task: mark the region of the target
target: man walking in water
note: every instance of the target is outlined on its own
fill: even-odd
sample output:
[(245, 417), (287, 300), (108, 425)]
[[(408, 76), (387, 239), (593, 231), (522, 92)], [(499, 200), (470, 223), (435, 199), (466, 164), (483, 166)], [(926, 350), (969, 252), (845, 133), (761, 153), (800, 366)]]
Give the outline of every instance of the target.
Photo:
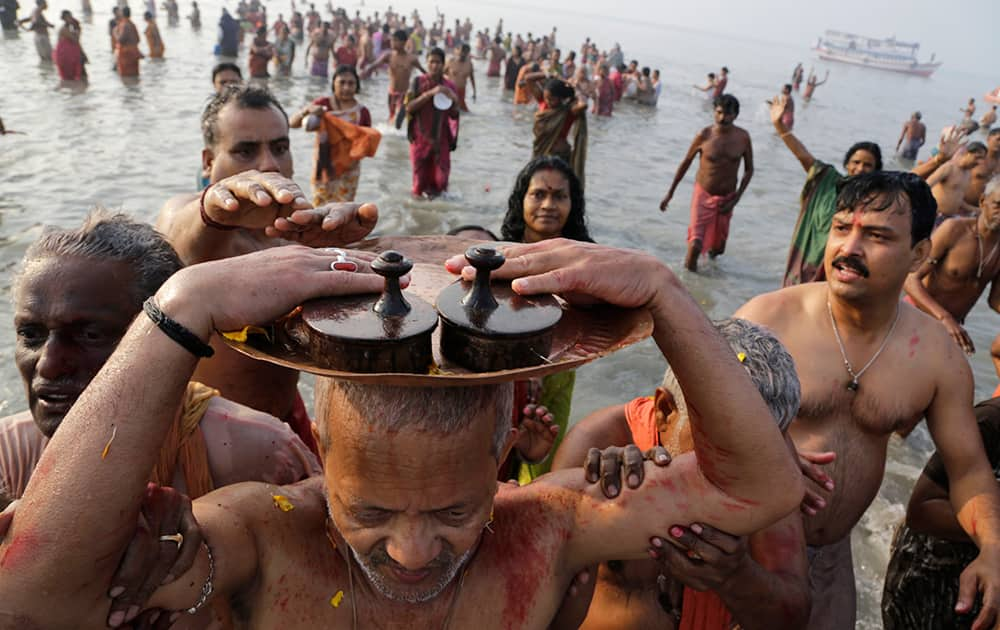
[[(753, 160), (751, 139), (747, 131), (733, 124), (739, 113), (739, 102), (734, 96), (726, 94), (714, 100), (715, 124), (705, 128), (698, 133), (678, 169), (668, 192), (660, 205), (661, 212), (666, 210), (678, 186), (697, 155), (701, 155), (691, 206), (691, 215), (687, 238), (689, 244), (684, 266), (691, 271), (697, 271), (698, 258), (704, 248), (712, 259), (724, 253), (733, 211), (753, 176)], [(738, 171), (741, 160), (744, 166), (743, 176), (737, 188)]]
[(476, 99), (476, 86), (474, 76), (474, 69), (472, 61), (470, 58), (470, 48), (468, 44), (463, 44), (460, 49), (459, 55), (448, 60), (444, 70), (445, 74), (455, 85), (458, 98), (458, 104), (461, 111), (465, 112), (469, 111), (467, 105), (465, 97), (466, 91), (466, 84), (471, 83), (473, 92), (472, 96), (474, 103)]
[[(920, 147), (925, 143), (926, 137), (926, 127), (921, 121), (922, 116), (921, 112), (917, 111), (912, 114), (910, 119), (904, 125), (896, 146), (896, 150), (902, 158), (915, 161)], [(902, 151), (899, 150), (902, 145), (903, 147)], [(905, 139), (905, 147), (903, 144)]]
[(406, 51), (407, 33), (403, 30), (397, 30), (392, 34), (391, 50), (382, 52), (375, 60), (363, 69), (361, 75), (362, 79), (368, 78), (373, 71), (387, 62), (389, 67), (388, 108), (390, 122), (395, 122), (397, 128), (401, 127), (405, 112), (404, 99), (409, 87), (412, 72), (415, 68), (423, 74), (425, 71), (417, 56)]

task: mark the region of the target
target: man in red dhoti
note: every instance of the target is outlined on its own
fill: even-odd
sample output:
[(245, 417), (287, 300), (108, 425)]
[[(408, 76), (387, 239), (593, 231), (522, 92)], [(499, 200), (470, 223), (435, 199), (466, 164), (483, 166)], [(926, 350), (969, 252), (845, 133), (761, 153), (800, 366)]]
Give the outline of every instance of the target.
[[(739, 102), (733, 95), (725, 94), (714, 100), (714, 124), (701, 130), (696, 136), (678, 169), (668, 192), (660, 205), (661, 211), (665, 211), (676, 189), (696, 156), (701, 155), (692, 202), (685, 267), (691, 271), (697, 271), (698, 256), (705, 250), (712, 259), (724, 253), (732, 212), (748, 185), (753, 173), (752, 143), (747, 131), (733, 124), (739, 113)], [(742, 179), (737, 183), (741, 160), (744, 166)]]

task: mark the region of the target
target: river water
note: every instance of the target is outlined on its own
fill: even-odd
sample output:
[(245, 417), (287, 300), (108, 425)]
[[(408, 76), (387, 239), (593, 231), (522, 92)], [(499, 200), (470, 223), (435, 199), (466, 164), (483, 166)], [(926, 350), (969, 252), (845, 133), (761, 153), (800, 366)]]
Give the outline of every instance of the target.
[[(932, 136), (944, 125), (954, 123), (960, 105), (994, 87), (990, 78), (963, 73), (946, 65), (930, 80), (825, 64), (810, 57), (808, 34), (791, 46), (716, 35), (643, 22), (490, 2), (439, 2), (451, 25), (455, 17), (470, 15), (476, 25), (493, 27), (502, 15), (507, 31), (546, 33), (557, 23), (563, 49), (575, 48), (588, 35), (604, 48), (621, 41), (627, 58), (662, 70), (664, 85), (658, 110), (620, 104), (612, 118), (591, 119), (587, 174), (587, 207), (592, 236), (599, 242), (651, 251), (673, 266), (710, 317), (726, 317), (753, 295), (779, 288), (805, 173), (772, 131), (764, 102), (787, 80), (796, 61), (832, 74), (810, 104), (799, 103), (795, 132), (818, 158), (836, 163), (855, 140), (876, 140), (888, 155), (909, 112), (920, 108)], [(0, 95), (0, 114), (8, 128), (28, 132), (0, 138), (0, 290), (8, 296), (16, 263), (44, 225), (74, 226), (93, 205), (119, 208), (151, 222), (167, 197), (193, 189), (200, 162), (199, 115), (211, 90), (209, 78), (220, 0), (202, 1), (203, 30), (193, 32), (185, 22), (173, 29), (159, 13), (167, 59), (143, 62), (141, 81), (127, 86), (112, 70), (106, 26), (111, 4), (100, 0), (93, 24), (84, 24), (83, 44), (91, 59), (87, 89), (60, 87), (54, 67), (39, 64), (30, 35), (0, 38), (0, 73), (7, 86)], [(498, 81), (484, 77), (485, 62), (478, 62), (479, 97), (463, 120), (447, 201), (412, 201), (406, 139), (386, 124), (385, 76), (364, 82), (362, 97), (385, 136), (377, 156), (364, 162), (358, 199), (377, 202), (382, 217), (376, 234), (432, 234), (472, 222), (498, 231), (515, 174), (530, 156), (532, 112), (514, 109)], [(689, 86), (724, 64), (731, 69), (729, 88), (743, 103), (738, 124), (750, 130), (754, 143), (756, 174), (735, 214), (727, 254), (693, 275), (682, 270), (692, 170), (678, 190), (671, 210), (664, 215), (656, 208), (697, 129), (712, 122), (709, 103)], [(880, 628), (878, 606), (892, 529), (902, 516), (909, 491), (932, 447), (923, 424), (905, 441), (892, 437), (885, 481), (877, 499), (853, 534), (860, 602), (858, 628)], [(665, 367), (653, 343), (647, 342), (580, 369), (572, 413), (575, 420), (598, 408), (652, 392)], [(987, 351), (998, 326), (996, 316), (981, 302), (966, 323), (979, 352), (972, 358), (978, 400), (989, 396), (997, 382)], [(272, 79), (271, 87), (289, 111), (330, 90), (327, 83), (306, 77), (301, 47), (292, 79)], [(13, 361), (14, 329), (0, 336), (0, 411), (6, 415), (27, 406)], [(300, 183), (307, 187), (312, 141), (303, 131), (291, 130)], [(78, 13), (79, 5), (54, 0), (47, 14), (53, 23), (64, 7)], [(0, 321), (12, 322), (10, 299), (0, 300)], [(290, 9), (284, 1), (270, 5), (271, 18)], [(385, 10), (384, 4), (368, 2), (364, 10)], [(434, 6), (417, 6), (427, 17)], [(811, 25), (817, 34), (828, 25)]]

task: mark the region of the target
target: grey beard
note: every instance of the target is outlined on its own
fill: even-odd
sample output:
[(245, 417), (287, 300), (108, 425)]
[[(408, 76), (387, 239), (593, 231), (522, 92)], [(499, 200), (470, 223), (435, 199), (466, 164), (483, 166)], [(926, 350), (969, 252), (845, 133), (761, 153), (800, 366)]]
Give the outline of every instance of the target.
[[(442, 593), (455, 578), (460, 570), (466, 565), (479, 545), (474, 545), (460, 556), (445, 569), (440, 579), (428, 590), (421, 592), (414, 592), (400, 593), (393, 590), (390, 584), (376, 569), (365, 562), (360, 555), (345, 539), (344, 543), (350, 551), (351, 556), (360, 568), (371, 585), (383, 596), (393, 601), (411, 603), (422, 603), (432, 600)], [(328, 515), (334, 528), (338, 528), (326, 497)], [(324, 487), (324, 496), (327, 491)]]
[(472, 547), (460, 556), (446, 568), (438, 581), (430, 588), (421, 592), (410, 592), (402, 593), (394, 591), (388, 581), (373, 567), (365, 563), (353, 547), (348, 546), (352, 556), (372, 586), (383, 596), (394, 601), (410, 603), (422, 603), (432, 600), (441, 594), (455, 578), (474, 552), (476, 547)]

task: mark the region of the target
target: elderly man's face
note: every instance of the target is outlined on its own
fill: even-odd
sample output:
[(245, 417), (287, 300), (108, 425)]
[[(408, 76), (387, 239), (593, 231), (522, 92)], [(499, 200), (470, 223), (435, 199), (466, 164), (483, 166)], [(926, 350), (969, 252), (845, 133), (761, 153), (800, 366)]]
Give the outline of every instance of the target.
[[(497, 486), (497, 462), (490, 450), (496, 413), (483, 413), (471, 419), (468, 428), (447, 435), (413, 428), (392, 432), (373, 427), (351, 406), (333, 399), (328, 410), (330, 441), (325, 453), (325, 473), (330, 516), (371, 584), (384, 596), (397, 601), (418, 602), (432, 600), (450, 584), (474, 551), (490, 515)], [(406, 409), (385, 409), (383, 413), (406, 413)]]
[(16, 334), (15, 361), (25, 385), (30, 411), (40, 430), (47, 436), (52, 436), (68, 411), (114, 350), (138, 310), (132, 296), (134, 274), (129, 264), (73, 257), (62, 258), (48, 256), (28, 263), (15, 294), (15, 326)]

